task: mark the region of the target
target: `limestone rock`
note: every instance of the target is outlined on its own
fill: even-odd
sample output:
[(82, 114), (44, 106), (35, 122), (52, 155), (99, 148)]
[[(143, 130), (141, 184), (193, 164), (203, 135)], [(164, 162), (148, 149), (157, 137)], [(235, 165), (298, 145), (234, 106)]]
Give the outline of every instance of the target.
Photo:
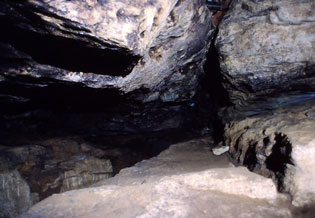
[(314, 152), (315, 146), (314, 139), (315, 117), (313, 116), (315, 109), (315, 99), (310, 100), (287, 105), (280, 108), (259, 114), (240, 121), (235, 120), (226, 125), (225, 139), (225, 143), (230, 146), (230, 153), (233, 159), (239, 164), (245, 165), (250, 169), (263, 175), (268, 177), (272, 177), (278, 184), (278, 189), (283, 192), (288, 193), (292, 196), (292, 201), (293, 205), (298, 206), (313, 205), (315, 201), (315, 188)]
[(59, 167), (63, 169), (68, 168), (69, 170), (63, 172), (61, 176), (62, 180), (62, 185), (60, 191), (62, 192), (70, 190), (82, 188), (90, 185), (97, 182), (111, 177), (113, 170), (110, 160), (104, 160), (93, 157), (86, 157), (85, 155), (77, 156), (75, 160), (72, 160), (61, 163)]
[(133, 167), (124, 169), (117, 175), (92, 187), (68, 192), (52, 196), (35, 205), (26, 213), (22, 217), (101, 217), (202, 217), (284, 217), (291, 217), (290, 211), (278, 202), (284, 203), (271, 180), (250, 172), (246, 168), (231, 166), (226, 156), (212, 156), (208, 146), (203, 140), (192, 140), (187, 142), (175, 144), (154, 158), (140, 162)]
[(104, 151), (102, 152), (90, 145), (63, 138), (57, 138), (53, 139), (40, 141), (40, 145), (6, 146), (1, 146), (0, 165), (3, 170), (18, 170), (26, 181), (33, 195), (38, 195), (39, 199), (40, 200), (54, 193), (58, 193), (74, 189), (82, 188), (112, 176), (113, 168), (110, 160), (105, 158), (104, 157)]
[(29, 186), (17, 170), (8, 170), (6, 171), (0, 171), (0, 179), (1, 183), (0, 188), (0, 217), (16, 217), (20, 214), (27, 211), (33, 204), (33, 201)]
[(202, 0), (192, 1), (187, 0), (181, 1), (176, 0), (132, 1), (126, 0), (118, 1), (112, 0), (100, 1), (94, 0), (90, 1), (44, 0), (35, 0), (19, 2), (5, 0), (0, 3), (1, 12), (0, 18), (2, 33), (0, 39), (0, 47), (3, 51), (0, 57), (2, 61), (0, 67), (1, 81), (14, 81), (23, 80), (31, 80), (34, 86), (45, 86), (49, 84), (65, 81), (95, 88), (109, 88), (125, 93), (142, 90), (147, 90), (145, 94), (136, 95), (135, 99), (147, 102), (159, 99), (166, 102), (184, 101), (193, 97), (197, 86), (199, 76), (203, 71), (202, 67), (212, 32), (211, 21), (211, 14)]
[(224, 154), (224, 153), (229, 151), (229, 146), (225, 145), (221, 145), (217, 146), (213, 148), (212, 149), (212, 153), (215, 155), (219, 155)]
[(248, 100), (256, 98), (265, 99), (273, 94), (284, 93), (286, 94), (294, 91), (305, 92), (309, 92), (314, 91), (315, 83), (315, 5), (314, 1), (310, 0), (303, 1), (295, 0), (269, 0), (265, 1), (235, 0), (231, 5), (229, 10), (220, 25), (220, 29), (216, 42), (216, 46), (219, 52), (221, 60), (220, 65), (225, 80), (224, 84), (229, 94), (232, 101), (236, 106), (251, 105)]
[(0, 71), (0, 132), (6, 140), (10, 135), (25, 134), (27, 138), (32, 134), (36, 136), (43, 133), (62, 135), (82, 134), (87, 135), (104, 134), (104, 132), (145, 132), (181, 128), (192, 113), (193, 104), (200, 78), (204, 73), (203, 66), (208, 48), (214, 32), (211, 22), (212, 13), (207, 8), (203, 0), (139, 0), (135, 1), (123, 0), (93, 0), (89, 1), (47, 0), (14, 1), (5, 0), (0, 2)]

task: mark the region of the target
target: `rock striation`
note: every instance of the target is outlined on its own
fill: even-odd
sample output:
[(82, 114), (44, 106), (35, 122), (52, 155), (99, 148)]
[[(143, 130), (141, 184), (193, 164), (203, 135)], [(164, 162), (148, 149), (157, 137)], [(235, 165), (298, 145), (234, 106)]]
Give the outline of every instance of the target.
[(31, 206), (35, 203), (29, 187), (25, 180), (21, 177), (20, 173), (16, 170), (2, 170), (1, 168), (0, 175), (0, 179), (1, 183), (0, 188), (0, 217), (16, 217), (22, 213), (26, 212)]
[(203, 0), (192, 1), (184, 0), (152, 0), (148, 1), (110, 0), (103, 1), (97, 0), (88, 1), (46, 0), (16, 1), (6, 0), (0, 2), (0, 27), (2, 31), (0, 38), (0, 101), (3, 106), (0, 110), (0, 134), (7, 138), (11, 135), (54, 133), (58, 135), (73, 134), (101, 134), (112, 131), (130, 133), (181, 128), (193, 110), (194, 98), (198, 89), (200, 77), (204, 74), (203, 66), (210, 42), (214, 34), (214, 29), (211, 23), (212, 13), (207, 8)]
[(303, 92), (309, 92), (314, 91), (315, 55), (315, 5), (313, 1), (297, 1), (284, 0), (276, 1), (270, 0), (264, 1), (234, 0), (231, 5), (227, 15), (223, 19), (220, 25), (218, 36), (215, 43), (221, 59), (220, 64), (222, 73), (225, 80), (224, 85), (229, 94), (231, 101), (237, 106), (250, 105), (249, 100), (257, 98), (267, 98), (271, 95), (276, 95), (280, 93), (288, 93), (296, 91)]
[[(137, 100), (147, 102), (159, 99), (164, 102), (172, 102), (189, 100), (194, 96), (199, 76), (203, 70), (204, 60), (213, 31), (211, 24), (211, 14), (202, 1), (155, 0), (151, 1), (116, 1), (112, 0), (104, 1), (93, 0), (88, 2), (59, 0), (54, 1), (42, 0), (36, 0), (21, 2), (5, 0), (1, 2), (1, 13), (0, 20), (3, 34), (1, 34), (0, 43), (2, 49), (0, 71), (2, 82), (19, 78), (34, 78), (37, 85), (41, 84), (40, 79), (48, 80), (53, 83), (71, 82), (94, 88), (113, 89), (123, 93), (128, 93), (141, 90), (147, 90), (146, 94), (137, 96)], [(23, 40), (19, 37), (23, 36)]]
[[(6, 145), (0, 147), (0, 178), (2, 182), (0, 197), (0, 216), (15, 216), (24, 212), (23, 217), (264, 217), (313, 217), (315, 200), (314, 160), (315, 152), (314, 130), (315, 126), (315, 4), (313, 0), (242, 0), (208, 1), (229, 11), (208, 11), (204, 0), (134, 0), (99, 0), (79, 1), (57, 0), (34, 0), (22, 1), (2, 0), (0, 4), (0, 97), (0, 143)], [(212, 139), (198, 137), (213, 134), (223, 141), (217, 144)], [(156, 157), (142, 161), (132, 167), (120, 170), (144, 158), (151, 157), (168, 148)], [(180, 143), (170, 142), (170, 135), (174, 136), (180, 132)], [(86, 139), (99, 142), (98, 147), (85, 143)], [(143, 150), (144, 155), (136, 155), (138, 150)], [(39, 201), (29, 211), (25, 212), (32, 204)], [(73, 139), (66, 138), (73, 135), (81, 136)], [(206, 55), (208, 60), (204, 70)]]

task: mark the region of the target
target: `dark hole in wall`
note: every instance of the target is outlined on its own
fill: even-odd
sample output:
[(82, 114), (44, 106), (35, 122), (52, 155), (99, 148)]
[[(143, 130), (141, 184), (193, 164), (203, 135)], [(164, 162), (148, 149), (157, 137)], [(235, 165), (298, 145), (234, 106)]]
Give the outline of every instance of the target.
[(286, 135), (279, 133), (275, 133), (275, 143), (272, 149), (272, 153), (267, 157), (266, 162), (267, 169), (268, 169), (274, 172), (277, 180), (278, 182), (278, 188), (280, 192), (284, 191), (283, 183), (283, 179), (285, 174), (286, 166), (288, 164), (294, 165), (292, 158), (291, 159), (292, 145)]
[[(84, 36), (77, 37), (77, 39), (56, 36), (46, 30), (46, 29), (57, 28), (58, 27), (53, 27), (35, 14), (28, 11), (23, 14), (23, 7), (21, 8), (15, 8), (23, 15), (11, 15), (9, 10), (3, 10), (5, 14), (0, 16), (0, 25), (1, 31), (0, 38), (0, 42), (9, 44), (28, 55), (35, 61), (41, 64), (48, 65), (64, 69), (70, 71), (91, 73), (118, 76), (125, 76), (129, 74), (140, 58), (139, 56), (133, 55), (125, 49), (117, 48), (107, 48), (102, 49), (95, 46), (93, 40), (89, 39)], [(22, 16), (26, 16), (28, 20), (21, 19)], [(67, 35), (74, 37), (72, 33)], [(0, 5), (1, 7), (6, 5)]]
[(249, 144), (249, 148), (247, 150), (245, 155), (244, 162), (243, 162), (245, 166), (247, 166), (249, 170), (253, 171), (257, 163), (256, 152), (256, 148), (257, 142), (255, 143), (250, 142)]

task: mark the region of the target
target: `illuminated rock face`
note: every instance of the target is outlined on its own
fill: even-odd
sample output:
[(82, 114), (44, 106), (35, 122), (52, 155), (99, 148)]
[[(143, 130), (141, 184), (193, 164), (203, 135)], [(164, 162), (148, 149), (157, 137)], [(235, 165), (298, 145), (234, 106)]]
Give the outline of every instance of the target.
[[(65, 0), (45, 1), (6, 1), (0, 2), (0, 25), (3, 31), (0, 37), (0, 101), (4, 103), (0, 109), (0, 127), (5, 133), (9, 127), (16, 135), (17, 129), (37, 132), (47, 125), (48, 132), (52, 132), (55, 124), (52, 120), (60, 120), (60, 126), (85, 133), (93, 129), (91, 134), (113, 131), (129, 132), (162, 130), (180, 128), (187, 117), (184, 111), (190, 110), (199, 84), (200, 76), (204, 74), (203, 66), (210, 42), (214, 34), (214, 29), (211, 24), (211, 13), (202, 0), (194, 1), (161, 0), (119, 1), (112, 0), (102, 1), (69, 1)], [(65, 132), (57, 126), (56, 131)], [(5, 118), (14, 114), (12, 119)], [(46, 111), (38, 113), (37, 109)], [(73, 115), (74, 110), (79, 116)], [(93, 113), (92, 117), (86, 113)], [(39, 121), (35, 125), (33, 120)], [(17, 113), (19, 117), (15, 121)]]
[(202, 68), (213, 31), (211, 24), (211, 14), (201, 0), (195, 1), (160, 0), (148, 1), (116, 1), (112, 0), (104, 1), (68, 1), (64, 0), (46, 1), (32, 1), (25, 2), (2, 1), (0, 22), (3, 29), (0, 39), (0, 45), (2, 50), (0, 70), (1, 80), (13, 80), (17, 78), (36, 78), (37, 84), (41, 84), (38, 78), (53, 79), (52, 83), (65, 81), (95, 88), (109, 88), (117, 90), (123, 93), (128, 93), (139, 90), (146, 90), (145, 94), (136, 96), (135, 99), (143, 101), (152, 101), (161, 100), (167, 102), (185, 101), (191, 99), (195, 94), (199, 76), (204, 72)]
[(315, 4), (313, 0), (303, 1), (298, 1), (284, 0), (276, 1), (270, 0), (264, 1), (234, 0), (228, 13), (221, 22), (216, 44), (221, 59), (220, 63), (222, 72), (226, 80), (225, 86), (230, 95), (231, 100), (238, 106), (243, 104), (250, 105), (247, 101), (256, 97), (261, 98), (276, 94), (283, 93), (287, 94), (295, 91), (306, 92), (315, 91), (315, 53), (314, 49), (315, 41), (315, 14), (314, 10)]

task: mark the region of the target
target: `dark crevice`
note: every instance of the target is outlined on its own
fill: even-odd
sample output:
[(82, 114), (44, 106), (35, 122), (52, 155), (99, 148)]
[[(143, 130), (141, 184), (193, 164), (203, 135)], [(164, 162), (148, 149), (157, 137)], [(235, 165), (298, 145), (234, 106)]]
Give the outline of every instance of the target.
[(247, 166), (249, 170), (253, 171), (257, 163), (256, 152), (256, 148), (257, 142), (255, 143), (251, 142), (250, 144), (249, 142), (249, 147), (246, 152), (244, 160), (244, 162), (243, 162), (245, 166)]
[(275, 133), (275, 139), (274, 137), (275, 142), (274, 146), (273, 146), (271, 155), (267, 157), (266, 162), (267, 169), (271, 170), (274, 173), (278, 183), (278, 190), (281, 192), (285, 191), (284, 190), (284, 182), (283, 180), (285, 175), (285, 171), (287, 167), (287, 163), (288, 164), (294, 165), (291, 155), (292, 149), (292, 145), (288, 139), (286, 135), (279, 133)]
[(199, 99), (200, 104), (208, 104), (206, 107), (208, 108), (207, 113), (212, 115), (208, 120), (213, 126), (213, 135), (216, 142), (223, 141), (224, 126), (221, 119), (218, 116), (219, 109), (226, 106), (230, 105), (230, 101), (226, 90), (223, 86), (224, 79), (220, 67), (219, 55), (215, 46), (215, 42), (218, 31), (217, 29), (213, 37), (207, 56), (207, 60), (204, 66), (205, 73), (201, 80), (201, 84), (202, 94), (201, 99)]

